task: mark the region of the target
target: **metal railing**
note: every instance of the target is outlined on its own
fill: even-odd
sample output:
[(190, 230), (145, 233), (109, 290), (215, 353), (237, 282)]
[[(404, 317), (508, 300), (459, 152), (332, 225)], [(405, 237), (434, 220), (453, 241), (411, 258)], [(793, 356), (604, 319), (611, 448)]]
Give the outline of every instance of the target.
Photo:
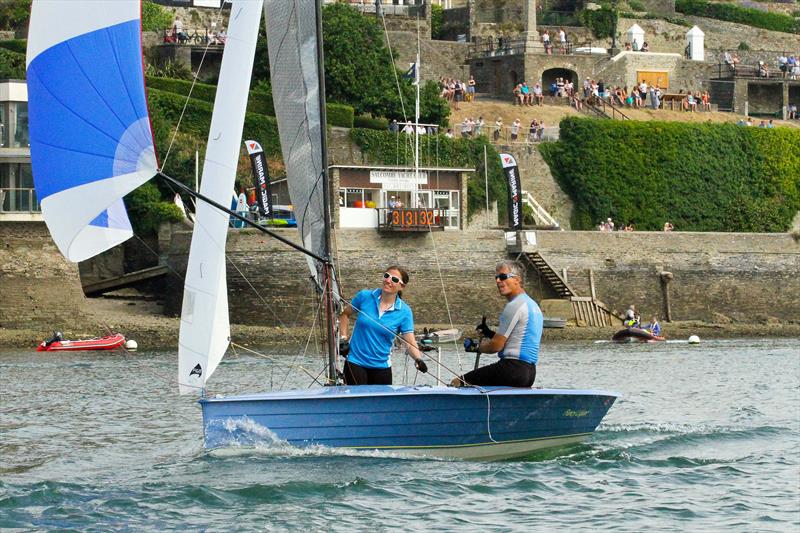
[(38, 200), (35, 189), (31, 188), (2, 188), (0, 191), (0, 213), (41, 213), (41, 206)]
[[(476, 43), (469, 46), (468, 53), (468, 58), (482, 58), (515, 55), (528, 53), (547, 54), (547, 50), (541, 42), (536, 46), (527, 47), (527, 39), (521, 38), (498, 38), (497, 41), (493, 39)], [(552, 54), (563, 55), (572, 55), (574, 52), (574, 43), (568, 42), (563, 44), (551, 40), (550, 45)]]
[(558, 126), (545, 127), (544, 131), (533, 133), (530, 130), (530, 126), (524, 124), (519, 127), (515, 138), (513, 134), (513, 130), (512, 126), (506, 126), (498, 127), (494, 125), (485, 125), (481, 132), (495, 143), (500, 144), (528, 144), (551, 141), (556, 141), (559, 139), (560, 131)]
[[(363, 0), (351, 1), (347, 4), (363, 13), (370, 14), (376, 14), (376, 9), (380, 9), (379, 13), (388, 16), (401, 16), (413, 18), (417, 17), (424, 18), (426, 15), (426, 4), (419, 0), (410, 5), (396, 5), (379, 2), (377, 8), (374, 0)], [(337, 0), (325, 0), (325, 3), (335, 3)]]

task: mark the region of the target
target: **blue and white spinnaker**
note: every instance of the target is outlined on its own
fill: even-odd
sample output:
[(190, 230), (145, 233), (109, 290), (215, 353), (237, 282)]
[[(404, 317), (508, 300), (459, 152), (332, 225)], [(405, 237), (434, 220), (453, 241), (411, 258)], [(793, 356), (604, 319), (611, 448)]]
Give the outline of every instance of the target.
[(130, 238), (133, 234), (122, 197), (156, 175), (157, 164), (145, 93), (141, 41), (141, 0), (118, 0), (103, 2), (92, 0), (33, 0), (27, 54), (30, 141), (33, 177), (44, 219), (58, 248), (69, 260), (77, 262), (89, 258)]

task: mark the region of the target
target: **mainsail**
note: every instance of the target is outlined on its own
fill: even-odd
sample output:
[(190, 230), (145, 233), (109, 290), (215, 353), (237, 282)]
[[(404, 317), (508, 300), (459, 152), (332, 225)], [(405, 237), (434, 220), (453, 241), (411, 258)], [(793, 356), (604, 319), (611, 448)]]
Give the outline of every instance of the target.
[(141, 46), (140, 0), (116, 0), (112, 2), (34, 0), (31, 13), (27, 55), (30, 142), (33, 176), (44, 219), (58, 248), (69, 260), (77, 262), (93, 256), (124, 241), (133, 235), (122, 197), (155, 175), (157, 165), (145, 94)]
[[(198, 203), (185, 282), (179, 344), (179, 386), (181, 394), (200, 391), (222, 358), (230, 340), (230, 327), (228, 313), (225, 252), (229, 215), (202, 201)], [(235, 179), (261, 11), (261, 0), (242, 0), (233, 3), (219, 78), (204, 164), (200, 194), (227, 205)]]
[[(329, 214), (325, 212), (324, 188), (328, 185), (323, 178), (324, 154), (320, 140), (322, 132), (317, 49), (316, 2), (305, 0), (266, 0), (264, 6), (269, 54), (273, 100), (278, 104), (275, 109), (284, 162), (286, 167), (289, 191), (304, 247), (320, 257), (329, 257), (325, 234), (325, 224)], [(311, 273), (319, 287), (322, 283), (321, 264), (309, 259)], [(333, 287), (334, 294), (339, 292)]]

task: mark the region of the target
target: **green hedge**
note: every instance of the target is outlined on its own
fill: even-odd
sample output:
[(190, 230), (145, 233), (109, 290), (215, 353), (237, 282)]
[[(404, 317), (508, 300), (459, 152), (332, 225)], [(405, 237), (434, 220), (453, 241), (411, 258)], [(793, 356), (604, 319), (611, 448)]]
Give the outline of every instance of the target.
[(0, 79), (18, 79), (22, 80), (26, 79), (26, 67), (25, 54), (11, 51), (0, 47)]
[(633, 223), (639, 230), (660, 230), (668, 219), (681, 231), (783, 232), (788, 229), (795, 214), (800, 208), (800, 130), (789, 128), (748, 128), (729, 124), (668, 122), (608, 121), (568, 117), (562, 121), (559, 143), (543, 143), (540, 148), (555, 177), (574, 202), (573, 229), (593, 229), (598, 222), (609, 216), (622, 223)]
[(788, 15), (763, 11), (759, 9), (742, 7), (732, 3), (713, 3), (706, 0), (675, 0), (675, 10), (681, 13), (727, 21), (775, 31), (790, 33), (800, 33), (800, 21)]
[(613, 33), (617, 16), (616, 12), (605, 6), (597, 10), (593, 10), (587, 9), (583, 10), (578, 13), (578, 19), (583, 26), (590, 28), (594, 36), (598, 38), (611, 38)]
[(361, 128), (379, 130), (387, 130), (389, 123), (387, 119), (379, 117), (374, 117), (367, 115), (360, 115), (355, 117), (354, 118), (354, 127)]
[(27, 41), (23, 39), (15, 39), (11, 40), (6, 40), (0, 41), (0, 48), (2, 48), (17, 53), (26, 54), (27, 45)]
[[(468, 219), (485, 208), (486, 203), (484, 173), (484, 146), (487, 151), (489, 190), (490, 201), (497, 200), (501, 220), (505, 219), (507, 204), (507, 187), (500, 163), (499, 155), (492, 144), (484, 137), (473, 139), (450, 139), (443, 135), (420, 135), (420, 166), (474, 168), (475, 172), (467, 183)], [(385, 128), (381, 130), (354, 128), (350, 134), (351, 138), (361, 149), (372, 164), (389, 165), (414, 165), (414, 145), (413, 136), (389, 132)]]
[[(249, 92), (247, 111), (251, 113), (255, 113), (274, 117), (274, 107), (271, 93), (268, 86), (260, 85)], [(185, 97), (192, 86), (191, 81), (149, 76), (146, 81), (148, 88), (169, 92)], [(328, 116), (328, 124), (332, 126), (353, 127), (353, 108), (348, 105), (328, 103), (326, 108)], [(191, 94), (193, 99), (213, 104), (216, 93), (216, 86), (199, 82), (194, 84)]]
[(329, 125), (341, 127), (352, 128), (354, 124), (354, 109), (350, 105), (331, 103), (326, 103), (326, 109), (327, 121)]

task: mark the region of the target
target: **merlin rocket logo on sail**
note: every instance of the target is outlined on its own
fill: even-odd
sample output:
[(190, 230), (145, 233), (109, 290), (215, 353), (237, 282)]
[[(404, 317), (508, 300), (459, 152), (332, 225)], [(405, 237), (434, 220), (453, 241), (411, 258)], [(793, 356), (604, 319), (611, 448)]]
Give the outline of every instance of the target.
[(201, 377), (202, 375), (202, 368), (200, 364), (198, 363), (191, 371), (189, 375), (190, 377), (194, 375)]

